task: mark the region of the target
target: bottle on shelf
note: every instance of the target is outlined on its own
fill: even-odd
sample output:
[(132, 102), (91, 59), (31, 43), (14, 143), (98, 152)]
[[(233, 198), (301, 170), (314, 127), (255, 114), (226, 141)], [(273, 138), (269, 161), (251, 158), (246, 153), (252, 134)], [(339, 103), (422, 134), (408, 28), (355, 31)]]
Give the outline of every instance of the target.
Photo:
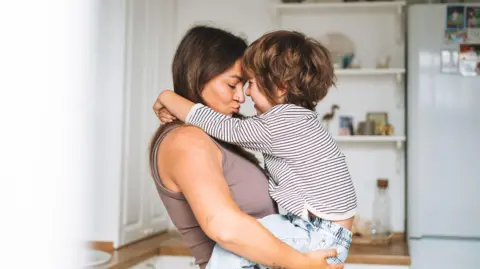
[(374, 200), (373, 207), (373, 217), (371, 227), (371, 236), (390, 236), (391, 232), (390, 219), (390, 199), (388, 193), (388, 179), (377, 179), (377, 189)]

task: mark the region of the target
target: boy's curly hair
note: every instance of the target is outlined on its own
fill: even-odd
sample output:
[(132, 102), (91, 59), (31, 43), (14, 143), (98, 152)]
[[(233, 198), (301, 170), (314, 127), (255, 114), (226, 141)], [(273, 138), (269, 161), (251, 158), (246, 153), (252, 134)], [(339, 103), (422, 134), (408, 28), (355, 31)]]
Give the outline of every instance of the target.
[(281, 30), (265, 34), (250, 45), (242, 58), (242, 68), (246, 75), (255, 78), (259, 88), (265, 95), (272, 105), (277, 104), (276, 89), (284, 89), (286, 92), (284, 103), (289, 103), (304, 107), (310, 110), (315, 110), (316, 104), (325, 97), (330, 87), (335, 85), (335, 78), (333, 65), (329, 51), (321, 44), (317, 41), (298, 32), (292, 31)]

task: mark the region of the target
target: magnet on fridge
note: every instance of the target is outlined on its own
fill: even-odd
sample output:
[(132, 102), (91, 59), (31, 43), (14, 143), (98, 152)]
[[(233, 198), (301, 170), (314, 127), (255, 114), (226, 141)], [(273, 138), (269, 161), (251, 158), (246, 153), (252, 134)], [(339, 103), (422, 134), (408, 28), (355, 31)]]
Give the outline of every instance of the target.
[(476, 76), (480, 75), (480, 44), (460, 44), (459, 61), (459, 72), (464, 76)]
[(465, 23), (467, 30), (467, 38), (466, 42), (471, 43), (479, 43), (480, 41), (480, 6), (467, 6), (466, 9), (465, 19)]
[(458, 50), (445, 49), (441, 51), (440, 59), (442, 60), (440, 61), (441, 67), (441, 72), (444, 73), (450, 74), (454, 74), (458, 73)]
[(464, 42), (467, 38), (467, 30), (465, 27), (465, 7), (462, 5), (452, 5), (446, 7), (445, 29), (444, 38), (447, 43), (459, 43)]
[(465, 6), (461, 5), (452, 5), (446, 7), (446, 28), (449, 29), (458, 29), (465, 28)]
[(467, 28), (480, 28), (480, 7), (478, 6), (468, 6), (466, 7), (465, 24)]

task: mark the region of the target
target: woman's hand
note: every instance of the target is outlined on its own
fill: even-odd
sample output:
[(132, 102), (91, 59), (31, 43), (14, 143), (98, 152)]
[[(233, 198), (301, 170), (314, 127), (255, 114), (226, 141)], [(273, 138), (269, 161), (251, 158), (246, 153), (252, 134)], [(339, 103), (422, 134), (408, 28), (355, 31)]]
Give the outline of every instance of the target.
[(345, 265), (341, 264), (328, 264), (326, 261), (327, 258), (332, 257), (336, 257), (337, 253), (335, 249), (330, 249), (326, 250), (320, 250), (312, 252), (310, 252), (303, 254), (306, 255), (311, 261), (311, 266), (308, 268), (315, 269), (343, 269)]
[(173, 121), (177, 119), (172, 115), (169, 112), (162, 104), (160, 101), (160, 99), (161, 93), (160, 93), (155, 102), (153, 106), (153, 108), (154, 112), (159, 119), (162, 124), (165, 124)]

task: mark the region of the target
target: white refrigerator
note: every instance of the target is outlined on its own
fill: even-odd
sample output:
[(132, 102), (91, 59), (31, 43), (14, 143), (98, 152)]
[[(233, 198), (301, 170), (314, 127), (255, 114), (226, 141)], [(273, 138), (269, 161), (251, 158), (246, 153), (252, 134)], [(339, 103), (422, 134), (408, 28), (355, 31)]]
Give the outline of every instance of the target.
[(445, 43), (446, 13), (447, 6), (442, 4), (409, 5), (407, 15), (408, 34), (407, 114), (407, 233), (412, 261), (411, 269), (480, 269), (480, 76), (464, 76), (452, 70), (448, 73), (443, 72), (441, 66), (444, 62), (441, 58), (443, 50), (456, 50), (460, 45)]

